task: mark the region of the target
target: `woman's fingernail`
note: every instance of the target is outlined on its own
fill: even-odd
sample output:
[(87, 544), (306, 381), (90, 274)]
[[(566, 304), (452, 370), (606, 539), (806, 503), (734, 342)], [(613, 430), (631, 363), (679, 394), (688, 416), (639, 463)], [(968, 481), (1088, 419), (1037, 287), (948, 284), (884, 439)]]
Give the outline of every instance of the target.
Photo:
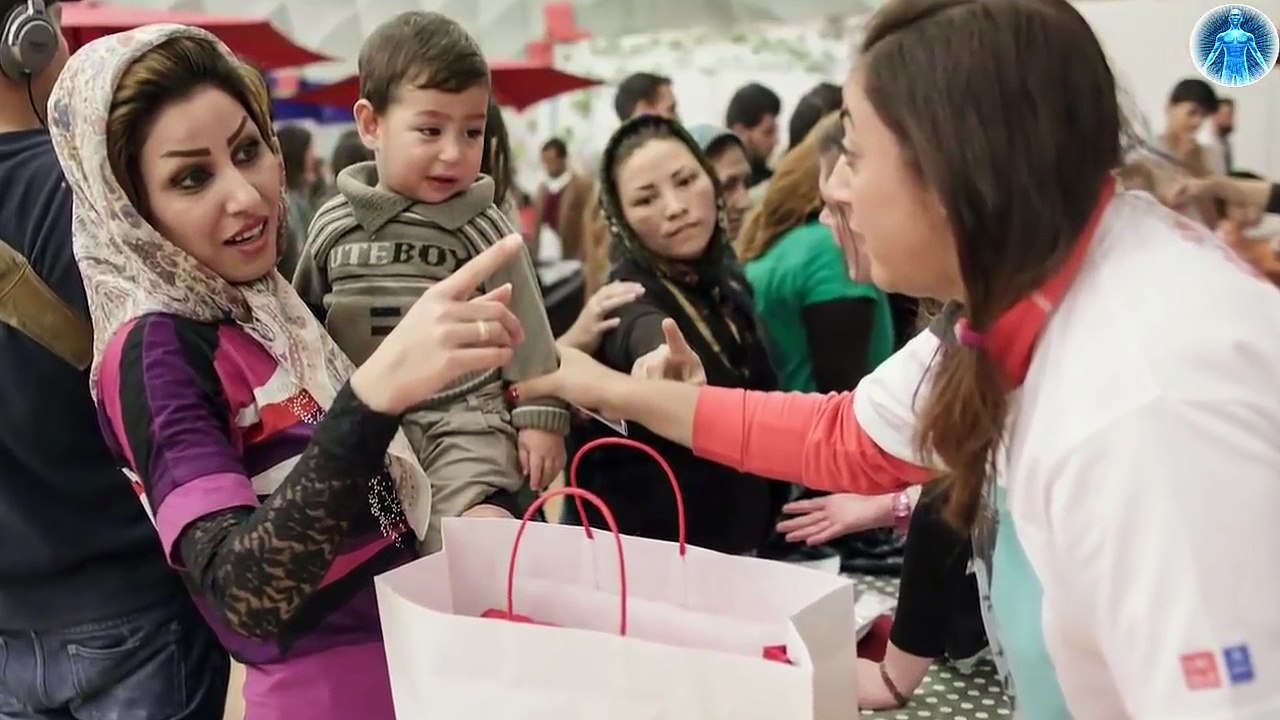
[(508, 387), (507, 394), (508, 400), (513, 403), (518, 402), (520, 397), (520, 393), (518, 388), (514, 386)]

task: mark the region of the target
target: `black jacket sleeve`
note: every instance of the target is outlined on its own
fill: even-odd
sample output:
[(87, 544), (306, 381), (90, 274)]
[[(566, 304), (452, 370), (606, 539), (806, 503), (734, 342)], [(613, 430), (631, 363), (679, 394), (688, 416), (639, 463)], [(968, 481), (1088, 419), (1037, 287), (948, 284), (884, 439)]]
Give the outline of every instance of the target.
[(825, 393), (852, 390), (869, 370), (869, 345), (875, 317), (876, 302), (871, 298), (843, 298), (804, 306), (801, 310), (814, 377), (819, 391)]
[(637, 359), (659, 347), (664, 341), (662, 323), (668, 315), (653, 304), (641, 298), (618, 309), (613, 315), (620, 319), (620, 325), (604, 336), (599, 353), (602, 361), (610, 367), (623, 372), (629, 372)]
[(900, 649), (915, 656), (938, 658), (946, 652), (956, 606), (971, 603), (976, 592), (971, 583), (965, 583), (972, 552), (969, 536), (960, 533), (947, 524), (941, 513), (945, 495), (927, 487), (913, 514), (906, 541), (897, 607), (890, 633), (890, 641)]

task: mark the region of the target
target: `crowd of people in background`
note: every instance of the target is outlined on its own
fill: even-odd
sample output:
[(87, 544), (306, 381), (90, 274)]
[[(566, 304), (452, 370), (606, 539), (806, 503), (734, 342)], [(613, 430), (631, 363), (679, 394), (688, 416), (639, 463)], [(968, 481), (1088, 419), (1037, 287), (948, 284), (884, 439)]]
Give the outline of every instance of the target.
[[(851, 90), (868, 79), (817, 83), (788, 112), (774, 90), (754, 82), (735, 91), (720, 123), (684, 123), (670, 77), (638, 71), (616, 84), (617, 128), (598, 159), (581, 157), (560, 137), (541, 139), (541, 179), (516, 178), (503, 112), (491, 96), (485, 55), (462, 26), (434, 12), (393, 17), (364, 41), (354, 122), (325, 159), (306, 127), (273, 124), (264, 86), (215, 38), (191, 27), (157, 26), (94, 42), (69, 59), (65, 43), (50, 58), (10, 60), (0, 81), (0, 237), (31, 269), (63, 310), (92, 322), (92, 364), (79, 366), (14, 326), (0, 329), (0, 718), (102, 718), (128, 706), (141, 718), (221, 718), (231, 657), (249, 668), (244, 692), (251, 720), (297, 717), (393, 718), (372, 578), (437, 548), (442, 517), (515, 517), (559, 476), (576, 450), (614, 430), (571, 409), (595, 378), (675, 381), (720, 389), (719, 406), (780, 391), (847, 399), (856, 387), (883, 413), (898, 412), (886, 383), (919, 386), (932, 356), (979, 346), (998, 323), (973, 331), (975, 299), (883, 282), (843, 188), (862, 125), (851, 126)], [(931, 458), (877, 436), (874, 446), (897, 449), (897, 484), (870, 471), (840, 480), (811, 469), (783, 478), (765, 461), (715, 450), (705, 423), (673, 431), (661, 414), (619, 403), (635, 439), (657, 450), (674, 469), (684, 498), (689, 543), (717, 551), (902, 577), (887, 647), (859, 662), (857, 681), (862, 708), (907, 704), (934, 661), (994, 663), (1009, 693), (1048, 692), (1037, 674), (1010, 672), (1002, 645), (1025, 637), (992, 632), (993, 556), (1010, 509), (1000, 490), (976, 489), (960, 523), (953, 494), (923, 482)], [(1136, 216), (1163, 218), (1150, 200), (1218, 238), (1239, 264), (1280, 285), (1280, 190), (1232, 151), (1235, 104), (1204, 81), (1187, 78), (1170, 90), (1162, 133), (1112, 158), (1104, 147), (1089, 155), (1119, 187), (1083, 188), (1062, 212), (1087, 239), (1110, 197)], [(624, 534), (675, 541), (677, 511), (660, 468), (624, 449), (603, 449), (583, 459), (578, 483), (606, 501)], [(580, 309), (572, 323), (555, 328), (544, 305), (544, 267), (569, 260), (581, 265)], [(1045, 25), (1084, 41), (1093, 36), (1065, 2), (1043, 0)], [(831, 434), (869, 423), (813, 407), (812, 426)], [(969, 485), (992, 465), (950, 445), (947, 456), (978, 463), (949, 470)], [(552, 522), (604, 524), (598, 510), (569, 508)], [(1111, 81), (1105, 62), (1088, 61), (1097, 100)], [(915, 23), (898, 15), (889, 2), (881, 40)], [(1046, 278), (1008, 289), (1007, 306)], [(555, 379), (565, 357), (581, 379)], [(27, 3), (0, 0), (0, 19)], [(1113, 140), (1103, 119), (1094, 146)]]

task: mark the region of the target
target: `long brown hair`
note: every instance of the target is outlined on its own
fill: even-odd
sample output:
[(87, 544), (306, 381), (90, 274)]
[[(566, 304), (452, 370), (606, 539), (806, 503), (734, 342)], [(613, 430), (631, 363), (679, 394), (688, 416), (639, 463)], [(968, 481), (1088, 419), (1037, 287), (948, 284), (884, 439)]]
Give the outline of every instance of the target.
[[(858, 68), (869, 102), (900, 144), (905, 157), (925, 185), (941, 202), (951, 225), (966, 295), (965, 311), (972, 328), (981, 334), (1012, 304), (1034, 290), (1060, 265), (1086, 224), (1105, 180), (1121, 161), (1121, 121), (1115, 81), (1104, 54), (1089, 25), (1067, 0), (891, 0), (876, 13), (867, 29)], [(917, 443), (923, 457), (937, 457), (949, 471), (946, 517), (961, 530), (974, 526), (1005, 429), (1008, 387), (989, 354), (981, 348), (949, 345), (934, 364), (932, 386), (922, 408)]]
[(181, 100), (200, 88), (215, 87), (240, 102), (275, 155), (280, 155), (271, 122), (269, 94), (262, 78), (254, 69), (227, 58), (212, 40), (203, 37), (178, 36), (163, 42), (144, 54), (124, 71), (114, 92), (107, 123), (107, 152), (113, 173), (129, 199), (145, 217), (149, 211), (139, 166), (140, 151), (158, 113), (170, 103)]
[(737, 246), (739, 258), (744, 262), (759, 258), (788, 231), (803, 224), (820, 212), (823, 204), (819, 191), (821, 140), (833, 127), (839, 127), (839, 116), (833, 113), (822, 119), (802, 142), (788, 151), (778, 165), (759, 206), (751, 213), (739, 235)]

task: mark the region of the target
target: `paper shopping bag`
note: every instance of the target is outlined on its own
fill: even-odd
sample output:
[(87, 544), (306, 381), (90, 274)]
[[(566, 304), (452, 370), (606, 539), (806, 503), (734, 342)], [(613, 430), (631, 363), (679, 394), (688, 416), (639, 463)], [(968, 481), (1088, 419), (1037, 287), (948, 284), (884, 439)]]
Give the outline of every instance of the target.
[[(394, 699), (399, 718), (562, 720), (657, 718), (678, 720), (843, 720), (855, 718), (853, 586), (847, 580), (785, 564), (688, 548), (682, 557), (678, 544), (623, 536), (585, 539), (583, 527), (526, 524), (509, 598), (510, 553), (522, 524), (512, 520), (450, 519), (443, 522), (444, 550), (378, 577), (377, 587)], [(512, 622), (478, 617), (488, 610), (507, 607), (533, 623)], [(785, 646), (785, 663), (763, 657), (763, 647)], [(584, 497), (590, 494), (571, 488), (559, 491)]]

